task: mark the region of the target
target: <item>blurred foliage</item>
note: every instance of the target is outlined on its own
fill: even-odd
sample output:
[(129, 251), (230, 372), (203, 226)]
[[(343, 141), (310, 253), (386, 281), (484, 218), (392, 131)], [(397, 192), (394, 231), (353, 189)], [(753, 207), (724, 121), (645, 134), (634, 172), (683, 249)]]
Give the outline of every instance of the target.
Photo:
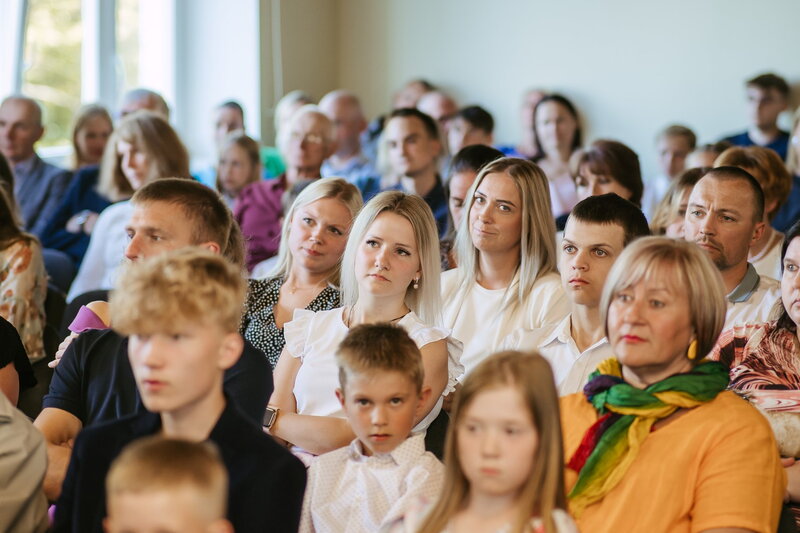
[(39, 146), (53, 146), (70, 144), (70, 126), (73, 114), (81, 104), (81, 43), (83, 34), (81, 20), (81, 0), (30, 0), (24, 48), (22, 93), (39, 101), (44, 108), (45, 134)]

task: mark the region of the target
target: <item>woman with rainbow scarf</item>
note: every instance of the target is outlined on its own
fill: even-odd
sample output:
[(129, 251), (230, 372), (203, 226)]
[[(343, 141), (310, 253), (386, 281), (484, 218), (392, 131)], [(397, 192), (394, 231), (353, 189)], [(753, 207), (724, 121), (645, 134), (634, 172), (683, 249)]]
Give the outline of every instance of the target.
[(751, 405), (726, 389), (729, 382), (727, 367), (703, 357), (713, 348), (724, 322), (726, 310), (725, 292), (717, 269), (704, 252), (690, 242), (650, 236), (628, 246), (613, 267), (606, 282), (601, 303), (608, 339), (617, 357), (600, 363), (582, 393), (564, 397), (561, 406), (570, 508), (581, 531), (596, 533), (628, 531), (665, 532), (775, 532), (787, 481), (768, 422)]

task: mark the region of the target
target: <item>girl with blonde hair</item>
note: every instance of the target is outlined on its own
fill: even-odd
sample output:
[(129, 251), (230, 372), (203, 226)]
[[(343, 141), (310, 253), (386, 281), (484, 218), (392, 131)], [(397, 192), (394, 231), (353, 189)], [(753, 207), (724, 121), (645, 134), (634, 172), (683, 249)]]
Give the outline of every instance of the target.
[(95, 104), (90, 104), (81, 107), (75, 115), (72, 130), (72, 143), (73, 147), (72, 168), (77, 170), (86, 166), (99, 164), (110, 136), (113, 130), (113, 122), (109, 113), (105, 107)]
[(483, 167), (468, 192), (462, 220), (455, 240), (458, 268), (442, 273), (442, 300), (444, 304), (444, 326), (453, 329), (453, 335), (464, 344), (463, 362), (468, 372), (490, 353), (498, 349), (506, 336), (518, 328), (532, 329), (559, 321), (568, 313), (568, 305), (556, 268), (555, 226), (551, 211), (547, 179), (541, 169), (530, 161), (514, 158), (501, 158)]
[(439, 261), (437, 229), (432, 213), (422, 198), (397, 191), (389, 191), (377, 195), (362, 209), (355, 221), (344, 252), (341, 279), (343, 306), (326, 311), (295, 310), (293, 320), (285, 326), (286, 344), (274, 372), (275, 390), (267, 410), (274, 415), (266, 427), (271, 434), (292, 444), (302, 459), (347, 445), (354, 437), (334, 393), (339, 384), (334, 353), (350, 328), (363, 323), (389, 322), (403, 327), (421, 350), (425, 373), (424, 386), (432, 390), (416, 426), (417, 431), (425, 430), (440, 412), (443, 397), (453, 389), (462, 369), (458, 362), (460, 347), (450, 340), (449, 332), (439, 327)]
[(266, 279), (251, 279), (241, 331), (244, 337), (265, 354), (274, 368), (285, 345), (284, 325), (291, 320), (295, 309), (305, 309), (312, 312), (332, 309), (339, 306), (340, 294), (338, 289), (342, 257), (353, 220), (362, 206), (361, 195), (357, 188), (340, 177), (314, 181), (299, 194), (284, 217), (276, 266)]

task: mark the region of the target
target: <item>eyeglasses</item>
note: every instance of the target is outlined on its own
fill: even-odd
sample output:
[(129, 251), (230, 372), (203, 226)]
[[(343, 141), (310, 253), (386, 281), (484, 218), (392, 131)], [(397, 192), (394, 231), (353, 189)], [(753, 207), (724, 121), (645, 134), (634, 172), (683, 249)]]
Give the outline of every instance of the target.
[(324, 140), (322, 136), (318, 134), (310, 133), (304, 135), (299, 132), (292, 132), (290, 135), (290, 141), (295, 142), (300, 141), (301, 143), (304, 142), (311, 144), (319, 145), (323, 144)]

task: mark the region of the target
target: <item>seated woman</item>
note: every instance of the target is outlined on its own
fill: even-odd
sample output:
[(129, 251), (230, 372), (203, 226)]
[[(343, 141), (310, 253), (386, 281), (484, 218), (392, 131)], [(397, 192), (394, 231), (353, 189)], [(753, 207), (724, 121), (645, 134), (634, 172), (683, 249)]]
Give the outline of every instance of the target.
[(578, 200), (569, 167), (569, 162), (572, 155), (582, 144), (581, 126), (577, 110), (570, 100), (559, 94), (550, 94), (541, 99), (533, 111), (537, 155), (531, 160), (539, 165), (548, 179), (551, 200), (552, 216), (556, 218), (569, 212)]
[(496, 159), (503, 157), (503, 153), (487, 145), (469, 145), (458, 151), (453, 157), (450, 163), (450, 174), (446, 183), (445, 190), (448, 200), (448, 223), (447, 234), (441, 241), (440, 246), (442, 257), (442, 270), (448, 270), (457, 267), (453, 247), (457, 228), (460, 225), (468, 192), (478, 173), (483, 166)]
[(655, 235), (664, 235), (671, 238), (684, 239), (684, 223), (690, 195), (695, 185), (710, 168), (705, 166), (684, 171), (678, 178), (671, 182), (664, 197), (659, 203), (654, 211), (653, 218), (650, 223), (651, 232)]
[(338, 385), (338, 371), (334, 356), (337, 348), (351, 327), (365, 323), (390, 322), (405, 328), (421, 350), (425, 374), (423, 387), (432, 390), (414, 430), (424, 431), (440, 412), (443, 397), (453, 389), (462, 369), (458, 361), (460, 350), (457, 343), (451, 342), (448, 331), (436, 326), (439, 315), (439, 262), (437, 229), (431, 210), (422, 198), (397, 191), (387, 191), (376, 196), (364, 207), (355, 220), (344, 254), (342, 276), (342, 307), (326, 311), (295, 310), (293, 320), (285, 325), (286, 344), (274, 372), (275, 390), (267, 410), (275, 414), (267, 428), (271, 434), (294, 445), (301, 459), (346, 446), (354, 437), (335, 394)]
[(755, 409), (726, 389), (729, 381), (727, 367), (704, 357), (713, 348), (726, 317), (725, 291), (718, 271), (704, 252), (691, 242), (661, 237), (645, 237), (629, 245), (613, 265), (603, 291), (602, 304), (608, 339), (617, 356), (600, 364), (582, 393), (562, 397), (561, 414), (567, 463), (566, 482), (570, 507), (581, 531), (602, 532), (622, 531), (775, 532), (787, 482), (767, 420)]
[[(83, 189), (74, 196), (75, 201), (59, 210), (58, 214), (64, 225), (62, 233), (73, 234), (76, 253), (80, 252), (79, 247), (86, 246), (85, 255), (68, 295), (68, 301), (85, 292), (111, 288), (116, 271), (123, 258), (123, 252), (127, 243), (125, 227), (132, 209), (127, 200), (144, 184), (161, 177), (189, 177), (189, 159), (187, 151), (177, 134), (162, 115), (141, 109), (128, 115), (122, 120), (112, 136), (105, 151), (99, 179), (96, 189), (91, 184), (84, 184)], [(74, 227), (67, 226), (85, 207), (84, 199), (88, 202), (97, 201), (97, 195), (115, 203), (100, 213), (93, 212)], [(88, 245), (75, 244), (89, 239)]]
[(246, 187), (261, 180), (261, 164), (259, 143), (240, 130), (231, 133), (223, 140), (220, 147), (218, 167), (216, 174), (216, 187), (229, 207), (233, 209), (240, 192)]
[(463, 218), (456, 237), (456, 254), (459, 266), (442, 274), (442, 298), (445, 327), (452, 328), (454, 337), (464, 344), (463, 364), (468, 372), (483, 359), (500, 348), (504, 338), (518, 328), (532, 329), (560, 321), (568, 313), (568, 302), (561, 286), (560, 277), (556, 271), (555, 226), (551, 213), (547, 179), (539, 167), (527, 160), (503, 157), (484, 166), (468, 192)]
[(781, 252), (783, 271), (781, 279), (781, 301), (774, 310), (775, 320), (768, 323), (734, 328), (723, 333), (710, 357), (719, 360), (730, 368), (730, 389), (743, 395), (761, 410), (772, 424), (786, 468), (788, 479), (788, 494), (795, 519), (800, 527), (800, 463), (794, 462), (800, 455), (800, 367), (800, 347), (798, 329), (800, 322), (800, 221), (786, 232)]
[(80, 108), (75, 115), (72, 130), (73, 160), (72, 169), (77, 170), (89, 166), (95, 166), (100, 164), (107, 143), (114, 128), (112, 119), (107, 109), (101, 105), (89, 104)]
[(267, 279), (251, 279), (241, 330), (244, 337), (265, 354), (274, 368), (285, 345), (284, 325), (291, 320), (295, 310), (324, 311), (340, 306), (339, 284), (341, 260), (353, 220), (362, 206), (361, 195), (357, 188), (339, 177), (322, 180), (315, 180), (301, 192), (288, 210), (283, 225), (277, 265)]
[[(23, 232), (13, 195), (13, 182), (6, 181), (9, 177), (1, 181), (12, 184), (10, 190), (5, 187), (0, 187), (0, 317), (4, 318), (16, 328), (31, 362), (35, 362), (45, 357), (43, 339), (45, 320), (45, 302), (47, 291), (47, 275), (45, 271), (41, 246), (35, 237)], [(0, 166), (6, 161), (0, 153)], [(8, 346), (0, 346), (0, 350), (11, 348)]]

